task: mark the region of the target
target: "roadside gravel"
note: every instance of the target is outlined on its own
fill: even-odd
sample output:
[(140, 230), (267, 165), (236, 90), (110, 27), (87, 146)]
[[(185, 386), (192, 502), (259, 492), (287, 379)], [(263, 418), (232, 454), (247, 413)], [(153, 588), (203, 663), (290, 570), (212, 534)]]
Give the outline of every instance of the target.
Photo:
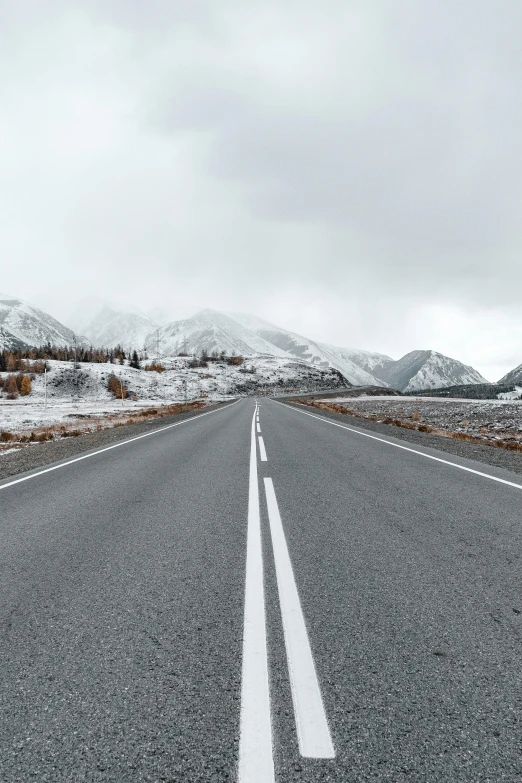
[(232, 403), (228, 401), (209, 405), (204, 409), (195, 410), (166, 417), (162, 417), (146, 422), (110, 428), (76, 437), (69, 437), (54, 441), (32, 444), (28, 444), (19, 450), (6, 453), (0, 456), (0, 480), (74, 457), (80, 454), (122, 441), (133, 437), (201, 414)]
[[(309, 408), (303, 404), (300, 407), (310, 413), (332, 419), (354, 427), (371, 431), (421, 446), (435, 449), (464, 458), (476, 460), (485, 464), (509, 470), (515, 473), (522, 474), (522, 453), (454, 439), (447, 437), (402, 428), (398, 426), (373, 422), (358, 417), (326, 411), (318, 408)], [(282, 398), (278, 401), (288, 404), (297, 406), (297, 404)]]

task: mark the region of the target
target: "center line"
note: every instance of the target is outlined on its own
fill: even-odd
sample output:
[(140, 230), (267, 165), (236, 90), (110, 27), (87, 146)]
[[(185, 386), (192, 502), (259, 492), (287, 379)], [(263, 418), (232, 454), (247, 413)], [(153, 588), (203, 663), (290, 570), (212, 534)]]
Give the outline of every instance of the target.
[(325, 712), (306, 627), (273, 485), (272, 478), (264, 478), (265, 489), (276, 570), (277, 581), (284, 632), (296, 725), (301, 755), (310, 758), (335, 758), (335, 753)]
[(267, 456), (263, 438), (260, 434), (258, 437), (260, 453), (260, 457), (261, 461), (267, 461)]
[(255, 412), (251, 429), (246, 575), (245, 594), (243, 651), (241, 707), (238, 783), (275, 783), (272, 742), (267, 651), (264, 588), (257, 463), (255, 424)]

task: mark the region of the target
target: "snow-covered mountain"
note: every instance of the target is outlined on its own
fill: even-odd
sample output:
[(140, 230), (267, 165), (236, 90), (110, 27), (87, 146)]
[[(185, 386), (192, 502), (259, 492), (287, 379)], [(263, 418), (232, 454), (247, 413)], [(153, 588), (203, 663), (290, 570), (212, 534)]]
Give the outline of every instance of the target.
[(86, 343), (82, 337), (76, 337), (74, 332), (48, 314), (16, 297), (5, 294), (0, 294), (0, 348), (13, 348), (36, 347), (42, 346), (48, 343), (56, 347), (65, 347), (74, 344), (76, 338), (79, 346)]
[(476, 384), (489, 383), (475, 369), (456, 360), (431, 350), (417, 350), (408, 353), (400, 359), (375, 370), (379, 377), (392, 387), (400, 391), (409, 391), (467, 384)]
[[(75, 332), (46, 313), (13, 296), (0, 294), (0, 348), (18, 348), (50, 344), (59, 347), (75, 343), (110, 348), (120, 344), (125, 350), (146, 348), (150, 355), (174, 356), (181, 353), (200, 354), (204, 351), (251, 356), (272, 356), (291, 361), (297, 360), (318, 368), (338, 370), (350, 384), (361, 386), (389, 386), (404, 391), (468, 384), (488, 383), (475, 369), (434, 351), (413, 351), (396, 361), (383, 354), (331, 345), (315, 341), (251, 315), (239, 313), (223, 313), (210, 309), (203, 310), (191, 317), (160, 326), (147, 314), (136, 308), (119, 306), (100, 299), (90, 299), (76, 305), (70, 320)], [(499, 383), (522, 383), (522, 364), (505, 376)]]
[(393, 360), (382, 354), (353, 349), (339, 347), (324, 343), (316, 342), (298, 334), (269, 323), (255, 316), (239, 313), (229, 313), (232, 318), (271, 344), (300, 360), (325, 368), (330, 367), (339, 370), (348, 381), (355, 385), (368, 385), (387, 386), (386, 382), (376, 376), (373, 370), (384, 366)]
[(502, 378), (497, 383), (505, 385), (516, 384), (522, 384), (522, 364), (521, 364), (509, 372)]
[(148, 335), (145, 348), (152, 354), (159, 349), (160, 355), (175, 355), (180, 353), (199, 354), (204, 350), (211, 352), (215, 351), (219, 352), (224, 351), (229, 355), (233, 353), (246, 355), (265, 354), (290, 359), (294, 357), (264, 339), (248, 328), (243, 326), (229, 316), (211, 309), (205, 309), (190, 318), (175, 321)]
[(74, 329), (85, 336), (94, 347), (101, 348), (113, 348), (120, 345), (127, 351), (133, 349), (142, 350), (147, 336), (159, 326), (151, 317), (134, 307), (121, 307), (113, 303), (97, 298), (88, 298), (77, 304), (69, 320)]

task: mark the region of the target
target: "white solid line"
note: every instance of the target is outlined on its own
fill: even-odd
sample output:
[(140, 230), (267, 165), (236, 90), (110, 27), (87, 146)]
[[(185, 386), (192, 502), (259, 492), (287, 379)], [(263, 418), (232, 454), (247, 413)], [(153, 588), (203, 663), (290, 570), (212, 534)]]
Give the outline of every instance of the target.
[(244, 620), (241, 708), (238, 783), (273, 783), (275, 779), (273, 758), (269, 688), (262, 552), (255, 429), (254, 415), (251, 432), (246, 574)]
[(263, 437), (260, 434), (258, 437), (259, 442), (260, 456), (261, 461), (267, 461), (267, 455), (264, 443)]
[(351, 432), (389, 445), (421, 456), (459, 469), (518, 489), (522, 491), (522, 485), (517, 483), (488, 474), (435, 456), (424, 453), (413, 448), (394, 443), (384, 438), (360, 431), (349, 426), (340, 424), (324, 417), (308, 413), (292, 406), (285, 405), (275, 400), (271, 400), (297, 412), (310, 416), (323, 422), (347, 430)]
[[(219, 408), (181, 421), (157, 429), (147, 433), (124, 440), (110, 446), (101, 448), (87, 454), (72, 459), (58, 465), (43, 469), (24, 477), (16, 479), (0, 485), (1, 490), (19, 483), (27, 481), (40, 475), (60, 469), (77, 462), (84, 460), (102, 453), (122, 446), (127, 444), (156, 434), (207, 415), (223, 410), (225, 408)], [(237, 403), (238, 401), (224, 407), (228, 408)]]
[(300, 750), (302, 756), (310, 758), (335, 758), (335, 753), (325, 712), (306, 627), (273, 485), (272, 478), (265, 478), (264, 482), (275, 562), (277, 580), (295, 716)]
[(261, 430), (260, 425), (258, 420), (257, 425), (257, 432), (260, 433), (261, 433)]

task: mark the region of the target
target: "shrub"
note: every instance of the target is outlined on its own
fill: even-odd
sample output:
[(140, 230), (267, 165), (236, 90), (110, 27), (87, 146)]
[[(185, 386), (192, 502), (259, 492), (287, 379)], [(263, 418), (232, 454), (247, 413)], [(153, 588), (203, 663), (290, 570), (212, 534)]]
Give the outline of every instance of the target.
[(30, 378), (26, 375), (24, 375), (21, 380), (20, 387), (20, 393), (22, 396), (26, 396), (30, 394), (32, 390), (32, 386)]
[(155, 371), (159, 373), (163, 373), (165, 370), (165, 368), (161, 363), (154, 361), (149, 364), (145, 366), (145, 370), (148, 371)]
[[(119, 378), (116, 375), (112, 374), (109, 377), (107, 385), (108, 390), (112, 393), (114, 397), (122, 399), (122, 384)], [(127, 396), (127, 389), (123, 383), (123, 398), (125, 399)]]
[(43, 374), (47, 368), (46, 362), (42, 360), (37, 360), (33, 361), (25, 360), (22, 367), (27, 373), (36, 374)]
[(19, 369), (20, 365), (20, 358), (10, 354), (7, 358), (6, 363), (6, 367), (7, 371), (12, 372)]
[(7, 394), (8, 399), (16, 399), (19, 393), (16, 376), (14, 374), (10, 374), (4, 384), (4, 390)]

